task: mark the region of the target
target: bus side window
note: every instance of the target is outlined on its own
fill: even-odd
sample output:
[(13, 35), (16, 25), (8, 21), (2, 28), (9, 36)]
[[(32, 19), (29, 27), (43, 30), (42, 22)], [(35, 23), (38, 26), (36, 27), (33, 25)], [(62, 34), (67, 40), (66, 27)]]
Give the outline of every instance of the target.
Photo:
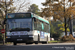
[(42, 31), (42, 22), (39, 20), (38, 19), (37, 26), (37, 30)]
[(49, 24), (45, 23), (43, 23), (45, 28), (44, 29), (43, 31), (49, 33), (50, 29), (49, 31)]
[(32, 18), (34, 19), (34, 30), (37, 30), (37, 23), (36, 18)]

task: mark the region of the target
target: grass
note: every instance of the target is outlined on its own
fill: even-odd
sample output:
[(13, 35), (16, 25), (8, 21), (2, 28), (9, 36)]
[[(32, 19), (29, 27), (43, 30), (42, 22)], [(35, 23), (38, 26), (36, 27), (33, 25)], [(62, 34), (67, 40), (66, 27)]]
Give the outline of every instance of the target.
[(62, 41), (49, 41), (49, 43), (60, 43)]

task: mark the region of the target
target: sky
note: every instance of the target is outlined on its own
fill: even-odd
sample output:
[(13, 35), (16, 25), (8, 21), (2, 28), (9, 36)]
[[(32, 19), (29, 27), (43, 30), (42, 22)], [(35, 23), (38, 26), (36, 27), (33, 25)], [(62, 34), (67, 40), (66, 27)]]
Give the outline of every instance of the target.
[(31, 0), (31, 4), (34, 4), (38, 5), (39, 10), (40, 9), (44, 7), (41, 3), (44, 3), (46, 1), (44, 0)]

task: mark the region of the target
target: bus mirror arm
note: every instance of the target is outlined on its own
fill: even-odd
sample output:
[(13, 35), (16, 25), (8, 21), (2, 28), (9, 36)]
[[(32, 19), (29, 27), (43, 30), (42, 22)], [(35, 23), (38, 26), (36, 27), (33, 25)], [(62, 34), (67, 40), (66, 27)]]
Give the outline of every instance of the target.
[(6, 20), (8, 19), (4, 19), (3, 23), (1, 24), (6, 24)]
[(34, 17), (33, 18), (33, 19), (36, 23), (36, 18)]

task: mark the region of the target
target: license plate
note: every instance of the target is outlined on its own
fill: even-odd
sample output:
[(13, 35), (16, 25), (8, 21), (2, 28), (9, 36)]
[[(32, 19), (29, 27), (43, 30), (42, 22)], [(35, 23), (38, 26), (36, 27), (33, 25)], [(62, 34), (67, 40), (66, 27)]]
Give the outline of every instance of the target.
[(22, 41), (24, 39), (17, 39), (17, 41)]

